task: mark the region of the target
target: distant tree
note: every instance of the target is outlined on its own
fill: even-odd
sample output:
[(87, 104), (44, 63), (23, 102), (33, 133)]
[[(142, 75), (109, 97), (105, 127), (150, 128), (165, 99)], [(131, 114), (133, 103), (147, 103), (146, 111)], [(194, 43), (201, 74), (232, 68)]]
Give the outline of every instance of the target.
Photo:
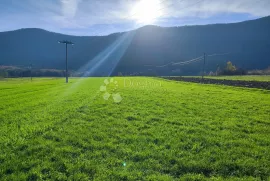
[(225, 69), (227, 71), (233, 72), (237, 70), (236, 66), (234, 66), (230, 60), (229, 62), (228, 60), (227, 65)]
[(222, 69), (218, 68), (217, 73), (217, 75), (246, 75), (247, 73), (248, 72), (244, 69), (240, 68), (239, 69), (234, 66), (231, 61), (228, 61), (225, 68)]

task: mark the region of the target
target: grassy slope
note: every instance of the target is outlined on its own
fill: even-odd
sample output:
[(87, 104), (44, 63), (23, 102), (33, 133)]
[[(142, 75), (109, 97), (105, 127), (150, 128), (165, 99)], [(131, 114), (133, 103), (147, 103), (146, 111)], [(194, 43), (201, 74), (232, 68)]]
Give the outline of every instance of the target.
[[(118, 89), (124, 100), (118, 105), (111, 100), (105, 101), (98, 89), (103, 83), (103, 78), (92, 79), (72, 79), (69, 85), (64, 84), (64, 79), (36, 79), (31, 83), (27, 80), (14, 80), (6, 82), (0, 81), (0, 172), (0, 180), (49, 179), (56, 180), (77, 179), (86, 180), (90, 179), (101, 180), (184, 180), (191, 178), (200, 180), (207, 179), (257, 180), (269, 178), (270, 168), (270, 122), (269, 118), (270, 100), (269, 91), (211, 85), (203, 85), (148, 78), (125, 78), (126, 85), (123, 78), (117, 78), (119, 85)], [(148, 86), (142, 87), (147, 81)], [(130, 82), (135, 83), (131, 87)]]
[(261, 76), (257, 75), (259, 76), (251, 75), (253, 76), (207, 76), (204, 78), (217, 79), (233, 80), (253, 81), (265, 81), (270, 82), (270, 77), (269, 75)]

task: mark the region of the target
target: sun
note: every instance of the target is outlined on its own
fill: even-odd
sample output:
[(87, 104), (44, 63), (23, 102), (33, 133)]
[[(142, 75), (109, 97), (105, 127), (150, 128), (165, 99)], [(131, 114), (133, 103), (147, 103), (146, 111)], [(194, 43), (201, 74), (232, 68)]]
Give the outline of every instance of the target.
[(131, 12), (132, 14), (132, 19), (134, 19), (138, 22), (136, 23), (148, 24), (153, 23), (157, 18), (161, 16), (162, 12), (161, 11), (162, 7), (160, 1), (161, 0), (140, 0), (135, 6)]

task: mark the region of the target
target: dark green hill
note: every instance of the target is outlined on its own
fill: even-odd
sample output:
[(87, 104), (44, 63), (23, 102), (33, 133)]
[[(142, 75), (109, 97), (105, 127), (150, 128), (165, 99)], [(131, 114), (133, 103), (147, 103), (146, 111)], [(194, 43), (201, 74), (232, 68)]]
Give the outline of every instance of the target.
[[(80, 70), (92, 70), (91, 75), (106, 75), (109, 71), (110, 66), (114, 67), (113, 62), (119, 62), (114, 72), (122, 72), (127, 73), (142, 72), (146, 74), (152, 71), (164, 75), (171, 75), (173, 71), (180, 75), (195, 74), (199, 74), (202, 69), (202, 62), (196, 62), (193, 64), (182, 66), (150, 67), (144, 65), (163, 65), (172, 62), (176, 62), (185, 61), (203, 55), (204, 52), (208, 54), (223, 53), (230, 53), (222, 56), (208, 57), (206, 71), (214, 71), (218, 66), (222, 66), (227, 61), (231, 61), (238, 67), (249, 69), (262, 69), (270, 66), (270, 17), (265, 17), (260, 19), (238, 23), (175, 27), (166, 28), (154, 26), (146, 26), (130, 32), (113, 34), (108, 36), (90, 37), (85, 36), (81, 37), (64, 35), (39, 29), (24, 29), (0, 33), (0, 65), (17, 65), (26, 66), (33, 62), (34, 67), (45, 68), (64, 68), (65, 60), (65, 50), (64, 46), (57, 43), (60, 40), (70, 40), (76, 44), (70, 49), (69, 58), (70, 62), (69, 67), (74, 70), (81, 68), (86, 68)], [(94, 67), (97, 63), (101, 67)], [(108, 68), (103, 69), (104, 66)]]

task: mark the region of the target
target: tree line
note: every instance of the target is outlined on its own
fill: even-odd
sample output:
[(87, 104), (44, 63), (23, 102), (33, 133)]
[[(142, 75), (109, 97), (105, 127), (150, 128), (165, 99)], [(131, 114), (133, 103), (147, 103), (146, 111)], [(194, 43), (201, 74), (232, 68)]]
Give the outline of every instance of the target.
[[(7, 78), (28, 77), (65, 77), (65, 70), (51, 69), (39, 69), (23, 68), (12, 66), (0, 66), (0, 78)], [(230, 61), (228, 61), (226, 65), (222, 67), (218, 67), (216, 71), (205, 72), (205, 74), (207, 74), (211, 76), (232, 75), (270, 75), (270, 67), (264, 70), (252, 70), (248, 71), (244, 69), (240, 68), (238, 68)], [(158, 76), (158, 73), (153, 70), (152, 72), (148, 70), (147, 72), (130, 72), (126, 73), (122, 72), (117, 72), (119, 73), (115, 76), (146, 76), (144, 75), (151, 76)], [(71, 69), (68, 73), (69, 78), (70, 77), (82, 77), (86, 75), (88, 75), (81, 72), (76, 71), (72, 70)], [(173, 70), (166, 70), (167, 74), (170, 75), (174, 73), (173, 75), (177, 76), (178, 72), (173, 73)]]
[[(65, 76), (65, 72), (64, 70), (50, 69), (38, 69), (22, 68), (11, 66), (0, 66), (0, 77), (8, 78), (27, 77), (63, 77)], [(69, 74), (69, 76), (72, 76), (73, 71), (72, 70)]]

